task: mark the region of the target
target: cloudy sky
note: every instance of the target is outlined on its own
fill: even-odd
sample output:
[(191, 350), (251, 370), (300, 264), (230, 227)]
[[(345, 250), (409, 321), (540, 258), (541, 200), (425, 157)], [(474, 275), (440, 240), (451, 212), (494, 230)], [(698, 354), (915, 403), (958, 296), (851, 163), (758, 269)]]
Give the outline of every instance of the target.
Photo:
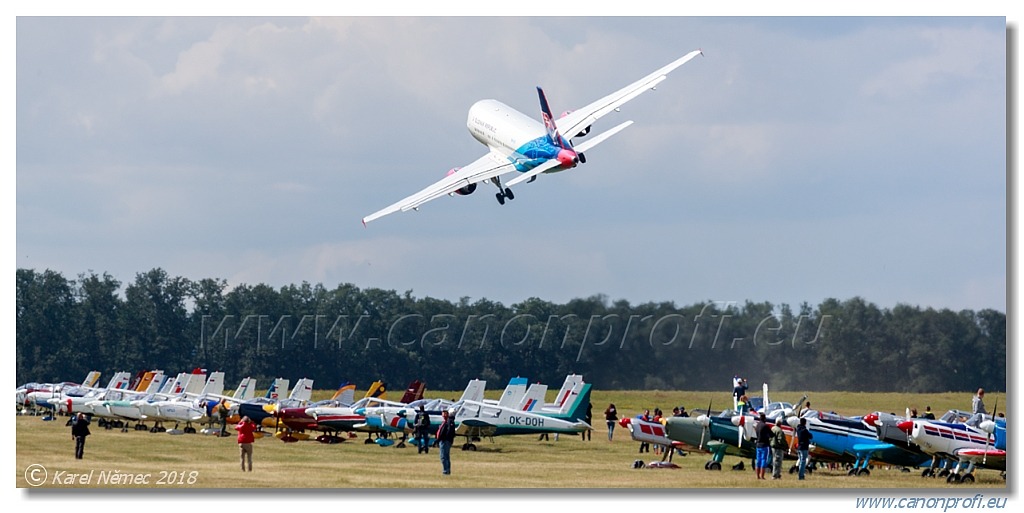
[[(16, 267), (56, 270), (71, 278), (91, 270), (131, 283), (136, 273), (159, 267), (189, 279), (222, 278), (232, 284), (348, 283), (452, 300), (486, 298), (510, 305), (533, 296), (556, 302), (599, 294), (628, 301), (817, 303), (826, 298), (862, 297), (885, 308), (901, 303), (938, 308), (1007, 310), (1006, 21), (1002, 18), (780, 18), (776, 17), (398, 18), (18, 17), (16, 61)], [(493, 98), (539, 119), (535, 87), (541, 85), (556, 112), (582, 106), (699, 47), (705, 53), (673, 72), (665, 82), (595, 124), (593, 134), (630, 118), (635, 124), (588, 153), (588, 164), (517, 187), (515, 200), (500, 207), (489, 184), (468, 197), (441, 198), (414, 212), (392, 214), (363, 227), (361, 218), (438, 180), (451, 168), (469, 163), (487, 151), (466, 130), (466, 113), (475, 100)]]

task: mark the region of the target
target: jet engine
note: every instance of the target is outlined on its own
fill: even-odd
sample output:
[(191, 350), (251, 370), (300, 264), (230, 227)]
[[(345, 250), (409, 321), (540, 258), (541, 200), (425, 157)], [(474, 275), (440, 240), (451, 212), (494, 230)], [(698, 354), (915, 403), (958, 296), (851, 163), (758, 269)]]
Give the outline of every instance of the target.
[[(464, 196), (472, 194), (477, 188), (477, 183), (472, 183), (468, 185), (456, 190), (455, 192), (456, 194)], [(450, 170), (446, 173), (446, 176), (450, 176), (462, 168), (457, 167)]]

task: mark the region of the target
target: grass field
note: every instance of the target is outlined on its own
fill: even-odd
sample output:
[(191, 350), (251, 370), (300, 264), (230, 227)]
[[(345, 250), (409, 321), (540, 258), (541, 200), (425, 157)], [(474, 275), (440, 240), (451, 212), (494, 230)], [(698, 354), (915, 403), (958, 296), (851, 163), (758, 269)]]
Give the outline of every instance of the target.
[[(676, 405), (705, 408), (709, 400), (726, 403), (728, 393), (640, 391), (594, 391), (592, 398), (595, 430), (590, 441), (563, 435), (560, 440), (540, 441), (534, 436), (512, 436), (480, 441), (476, 452), (458, 450), (461, 439), (452, 450), (453, 475), (441, 476), (437, 450), (421, 456), (414, 447), (400, 448), (363, 444), (364, 436), (329, 446), (311, 440), (286, 444), (269, 436), (255, 442), (254, 471), (242, 473), (238, 467), (238, 449), (233, 437), (155, 434), (144, 431), (105, 430), (93, 424), (83, 460), (74, 459), (70, 431), (63, 418), (47, 422), (35, 416), (16, 416), (16, 487), (30, 488), (45, 474), (41, 488), (235, 489), (240, 488), (330, 489), (396, 488), (419, 489), (448, 488), (491, 489), (551, 488), (556, 489), (755, 489), (759, 488), (856, 489), (952, 489), (943, 479), (920, 477), (920, 472), (876, 467), (869, 476), (849, 477), (844, 470), (819, 470), (802, 483), (787, 473), (780, 481), (756, 481), (747, 461), (747, 471), (727, 470), (738, 458), (726, 456), (725, 470), (714, 472), (702, 468), (709, 457), (695, 452), (673, 458), (679, 469), (632, 469), (632, 462), (641, 457), (627, 430), (617, 427), (613, 442), (608, 442), (602, 412), (613, 401), (622, 415), (632, 416), (646, 408), (669, 410)], [(938, 415), (950, 408), (967, 408), (971, 394), (873, 394), (819, 393), (811, 400), (815, 407), (853, 416), (877, 410), (901, 412), (910, 405), (922, 411), (929, 404)], [(979, 470), (970, 489), (1006, 489), (1007, 485), (997, 471)], [(779, 392), (772, 399), (794, 401), (803, 394)], [(986, 400), (1006, 404), (1002, 394), (989, 394)], [(660, 458), (653, 453), (641, 455), (646, 462)], [(434, 393), (442, 398), (458, 393)], [(129, 477), (141, 482), (128, 483)]]

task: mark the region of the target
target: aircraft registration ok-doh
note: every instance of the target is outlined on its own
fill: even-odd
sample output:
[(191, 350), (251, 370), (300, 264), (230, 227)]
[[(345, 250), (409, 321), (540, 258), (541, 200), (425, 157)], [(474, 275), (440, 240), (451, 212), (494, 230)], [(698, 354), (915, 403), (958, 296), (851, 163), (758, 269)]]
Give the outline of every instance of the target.
[[(490, 149), (487, 154), (466, 166), (452, 169), (443, 179), (424, 189), (362, 219), (363, 224), (398, 211), (418, 210), (421, 205), (444, 195), (468, 195), (474, 192), (479, 182), (490, 181), (499, 189), (496, 198), (501, 205), (515, 197), (510, 187), (527, 180), (533, 181), (539, 173), (553, 173), (573, 168), (586, 161), (584, 153), (630, 125), (633, 121), (626, 121), (577, 145), (573, 144), (569, 139), (587, 136), (593, 123), (665, 80), (669, 73), (703, 52), (695, 50), (629, 85), (582, 108), (567, 112), (556, 120), (553, 115), (542, 89), (537, 88), (542, 114), (542, 123), (498, 101), (490, 99), (478, 101), (469, 110), (467, 126), (472, 136)], [(516, 171), (522, 174), (503, 184), (500, 176)]]

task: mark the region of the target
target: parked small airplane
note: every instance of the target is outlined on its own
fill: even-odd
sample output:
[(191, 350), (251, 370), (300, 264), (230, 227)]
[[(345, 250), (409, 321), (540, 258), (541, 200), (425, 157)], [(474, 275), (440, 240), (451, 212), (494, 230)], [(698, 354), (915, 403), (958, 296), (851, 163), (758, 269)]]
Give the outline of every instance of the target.
[(132, 391), (121, 394), (108, 394), (95, 404), (91, 402), (86, 405), (94, 416), (100, 417), (98, 424), (102, 427), (109, 427), (113, 428), (120, 427), (123, 431), (127, 431), (130, 422), (135, 422), (134, 430), (144, 430), (149, 429), (142, 421), (141, 411), (138, 406), (134, 405), (132, 401), (144, 398), (152, 394), (158, 393), (165, 383), (166, 378), (161, 370), (147, 372)]
[[(277, 411), (280, 421), (289, 429), (295, 433), (303, 433), (307, 431), (319, 431), (324, 432), (316, 438), (323, 443), (337, 443), (345, 440), (336, 435), (333, 430), (321, 428), (314, 418), (306, 414), (307, 409), (317, 407), (347, 407), (356, 401), (354, 395), (356, 387), (353, 383), (343, 382), (331, 398), (319, 401), (306, 406), (286, 407)], [(366, 397), (372, 397), (384, 391), (383, 382), (377, 381), (368, 389)]]
[[(63, 413), (85, 413), (90, 415), (94, 413), (87, 405), (92, 401), (110, 396), (116, 391), (127, 390), (132, 378), (131, 373), (122, 371), (115, 374), (104, 388), (89, 388), (79, 387), (65, 388), (49, 399), (45, 400), (35, 399), (36, 405), (51, 408)], [(88, 391), (84, 394), (78, 395), (81, 391)]]
[(271, 417), (272, 413), (265, 408), (269, 406), (272, 409), (276, 406), (277, 402), (288, 396), (290, 383), (288, 379), (279, 377), (274, 380), (268, 388), (264, 396), (247, 401), (238, 404), (236, 409), (238, 417), (248, 416), (255, 424), (262, 426), (264, 419)]
[[(471, 380), (460, 398), (455, 401), (440, 399), (423, 399), (403, 405), (378, 404), (356, 409), (356, 414), (365, 416), (365, 424), (356, 425), (356, 429), (371, 430), (382, 433), (399, 433), (405, 435), (414, 432), (413, 422), (421, 405), (430, 419), (433, 432), (440, 425), (443, 411), (457, 407), (468, 400), (503, 407), (517, 407), (525, 410), (527, 405), (532, 406), (543, 402), (546, 386), (534, 384), (527, 389), (528, 379), (520, 377), (511, 378), (498, 401), (484, 399), (485, 380)], [(378, 438), (377, 443), (384, 445), (389, 445), (384, 441)]]
[(313, 380), (308, 378), (300, 378), (287, 398), (280, 398), (262, 405), (258, 410), (253, 402), (244, 402), (239, 405), (239, 416), (249, 416), (252, 421), (264, 427), (278, 429), (280, 422), (279, 411), (286, 408), (307, 406), (312, 394)]
[[(417, 400), (422, 398), (422, 388), (415, 386), (420, 382), (416, 380), (408, 387), (401, 401), (388, 401), (382, 388), (381, 393), (371, 396), (370, 394), (349, 406), (320, 406), (308, 407), (304, 412), (315, 420), (319, 428), (337, 433), (343, 432), (364, 431), (371, 434), (381, 432), (372, 426), (366, 426), (366, 416), (357, 412), (363, 408), (379, 406), (394, 406), (405, 407), (410, 400)], [(409, 392), (414, 389), (418, 389), (419, 398)], [(374, 443), (373, 437), (368, 437), (365, 443)]]
[[(417, 210), (424, 204), (443, 195), (469, 195), (475, 191), (478, 183), (490, 181), (498, 188), (497, 199), (501, 205), (515, 197), (510, 187), (526, 180), (533, 181), (538, 174), (564, 171), (586, 161), (584, 153), (630, 125), (633, 121), (626, 121), (579, 144), (573, 144), (569, 139), (582, 137), (588, 134), (593, 123), (665, 80), (669, 73), (703, 52), (695, 50), (631, 84), (580, 109), (570, 111), (555, 120), (542, 88), (537, 88), (541, 109), (542, 123), (496, 100), (483, 100), (476, 103), (469, 110), (467, 126), (472, 136), (489, 149), (487, 154), (466, 166), (450, 170), (444, 178), (432, 185), (362, 219), (364, 225), (380, 217), (399, 211)], [(517, 171), (520, 175), (503, 185), (500, 176)]]
[(577, 434), (593, 428), (584, 420), (590, 400), (591, 384), (580, 382), (575, 385), (557, 411), (541, 410), (528, 411), (475, 401), (463, 401), (456, 406), (454, 419), (457, 435), (466, 436), (469, 441), (462, 446), (462, 450), (476, 450), (476, 446), (472, 443), (472, 438), (506, 435), (556, 433), (566, 433)]
[(80, 384), (71, 382), (51, 383), (27, 383), (20, 386), (16, 389), (16, 404), (25, 413), (39, 408), (52, 409), (55, 405), (49, 400), (63, 396), (82, 396), (96, 389), (96, 385), (100, 376), (100, 371), (91, 371)]
[[(284, 425), (282, 430), (280, 425), (276, 426), (276, 436), (283, 441), (292, 442), (310, 437), (301, 430), (296, 430), (291, 426), (296, 423), (296, 419), (302, 419), (304, 423), (311, 423), (319, 428), (319, 423), (310, 415), (305, 412), (311, 408), (319, 407), (326, 408), (335, 407), (339, 408), (352, 407), (354, 395), (354, 386), (350, 386), (344, 394), (344, 401), (335, 400), (321, 401), (314, 404), (299, 405), (277, 411), (277, 416)], [(425, 386), (421, 381), (415, 380), (410, 383), (403, 395), (402, 400), (407, 401), (414, 400), (422, 397)], [(318, 436), (316, 440), (325, 443), (335, 443), (343, 441), (338, 432), (334, 430), (329, 426), (324, 426), (322, 430), (325, 434)], [(365, 398), (383, 398), (386, 393), (386, 387), (382, 381), (376, 381), (368, 390)], [(286, 415), (292, 419), (292, 425), (285, 421)], [(342, 392), (342, 388), (335, 395)]]
[(806, 417), (807, 427), (813, 436), (813, 440), (819, 454), (824, 453), (823, 458), (852, 463), (852, 468), (848, 470), (848, 475), (869, 475), (869, 462), (874, 460), (906, 468), (921, 466), (931, 459), (917, 452), (878, 439), (876, 428), (868, 418), (843, 418), (823, 415), (818, 417)]
[[(974, 481), (974, 469), (978, 467), (1000, 470), (1005, 480), (1006, 462), (1006, 426), (1005, 419), (993, 419), (989, 416), (973, 416), (967, 412), (951, 410), (935, 421), (918, 418), (904, 420), (898, 424), (899, 429), (908, 435), (914, 444), (927, 454), (957, 462), (956, 466), (947, 476), (947, 483), (970, 483)], [(923, 476), (935, 475), (935, 468), (929, 468), (924, 471)]]

